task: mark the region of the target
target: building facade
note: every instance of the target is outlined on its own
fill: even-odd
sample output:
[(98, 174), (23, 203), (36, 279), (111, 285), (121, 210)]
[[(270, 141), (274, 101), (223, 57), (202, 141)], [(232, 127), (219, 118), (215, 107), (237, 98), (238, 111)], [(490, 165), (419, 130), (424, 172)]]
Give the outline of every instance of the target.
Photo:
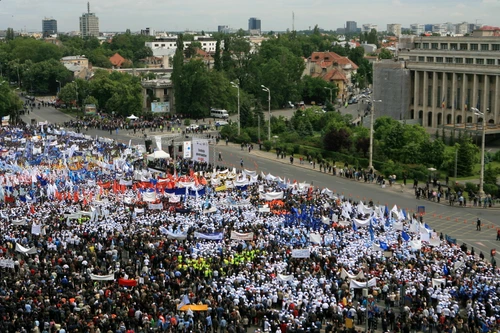
[(418, 119), (426, 127), (437, 127), (445, 125), (464, 126), (482, 121), (471, 110), (472, 106), (485, 114), (487, 123), (492, 126), (500, 124), (500, 28), (489, 28), (494, 31), (480, 30), (467, 37), (415, 37), (411, 45), (399, 50), (398, 59), (405, 62), (406, 66), (411, 72), (411, 90), (412, 96), (409, 108), (409, 119)]
[(387, 24), (387, 33), (391, 33), (395, 35), (397, 37), (401, 36), (401, 24)]
[[(153, 41), (149, 42), (145, 42), (145, 46), (150, 48), (153, 52), (153, 56), (158, 56), (173, 55), (177, 47), (177, 36), (170, 36), (168, 37), (157, 38)], [(215, 38), (208, 36), (194, 36), (194, 41), (199, 42), (203, 51), (210, 53), (214, 53), (216, 49), (216, 45), (217, 41)], [(191, 44), (191, 41), (184, 41), (184, 50)], [(221, 39), (220, 46), (222, 50), (224, 46), (224, 43)]]
[(91, 37), (99, 37), (99, 20), (95, 13), (91, 13), (90, 10), (90, 6), (88, 2), (88, 9), (87, 13), (82, 14), (80, 18), (80, 30), (82, 38)]
[(410, 25), (410, 29), (412, 33), (413, 34), (419, 36), (425, 32), (425, 25), (423, 24), (415, 23)]
[(248, 31), (250, 32), (254, 31), (258, 31), (259, 35), (261, 32), (261, 20), (257, 18), (253, 17), (251, 17), (248, 22)]
[(42, 31), (43, 37), (49, 37), (52, 35), (56, 35), (57, 33), (57, 20), (50, 18), (44, 18), (42, 21)]
[(369, 32), (367, 33), (371, 32), (372, 29), (374, 29), (378, 31), (378, 26), (376, 24), (366, 23), (368, 24), (363, 24), (362, 27), (362, 32)]
[(357, 31), (357, 22), (355, 21), (347, 21), (346, 23), (345, 32), (348, 33), (356, 33)]

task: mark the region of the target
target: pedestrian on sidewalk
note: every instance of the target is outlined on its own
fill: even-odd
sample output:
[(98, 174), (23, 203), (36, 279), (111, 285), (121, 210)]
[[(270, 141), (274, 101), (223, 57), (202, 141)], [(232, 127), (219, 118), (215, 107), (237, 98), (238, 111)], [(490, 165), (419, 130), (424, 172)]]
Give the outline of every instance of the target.
[(478, 217), (476, 225), (476, 229), (477, 231), (481, 231), (481, 221)]
[(497, 235), (496, 240), (499, 241), (500, 239), (500, 229), (497, 229)]

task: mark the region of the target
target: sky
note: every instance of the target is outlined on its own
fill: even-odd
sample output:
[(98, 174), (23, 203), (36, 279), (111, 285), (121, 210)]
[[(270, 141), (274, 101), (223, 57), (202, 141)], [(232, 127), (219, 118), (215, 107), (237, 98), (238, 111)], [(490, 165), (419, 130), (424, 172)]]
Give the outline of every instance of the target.
[[(155, 0), (95, 0), (90, 2), (90, 10), (99, 17), (101, 32), (112, 31), (124, 31), (129, 28), (132, 32), (148, 27), (157, 31), (216, 31), (218, 25), (227, 25), (235, 29), (248, 29), (248, 18), (253, 17), (261, 18), (263, 31), (282, 31), (292, 28), (292, 12), (295, 12), (295, 30), (303, 30), (312, 28), (317, 24), (321, 29), (332, 30), (344, 26), (346, 21), (356, 21), (359, 27), (365, 23), (377, 24), (380, 30), (386, 30), (387, 23), (400, 23), (406, 28), (412, 23), (477, 22), (484, 25), (500, 26), (500, 0), (319, 0)], [(13, 30), (41, 31), (41, 22), (44, 17), (53, 18), (58, 21), (58, 30), (64, 32), (79, 31), (79, 16), (87, 10), (87, 2), (80, 0), (0, 0), (0, 31), (12, 26)]]

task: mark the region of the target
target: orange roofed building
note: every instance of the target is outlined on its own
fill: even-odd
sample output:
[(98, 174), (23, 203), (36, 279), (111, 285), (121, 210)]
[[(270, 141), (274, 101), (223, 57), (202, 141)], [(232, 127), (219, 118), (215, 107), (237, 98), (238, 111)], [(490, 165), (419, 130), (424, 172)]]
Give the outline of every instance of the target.
[(343, 101), (347, 98), (347, 88), (351, 83), (351, 78), (356, 72), (358, 68), (356, 64), (346, 57), (341, 56), (334, 52), (313, 52), (309, 58), (305, 59), (305, 68), (303, 76), (308, 75), (321, 78), (327, 82), (335, 83), (338, 87), (338, 94), (337, 98)]
[(109, 59), (114, 68), (117, 69), (124, 67), (130, 67), (131, 63), (131, 61), (124, 58), (118, 53), (116, 53), (111, 57)]

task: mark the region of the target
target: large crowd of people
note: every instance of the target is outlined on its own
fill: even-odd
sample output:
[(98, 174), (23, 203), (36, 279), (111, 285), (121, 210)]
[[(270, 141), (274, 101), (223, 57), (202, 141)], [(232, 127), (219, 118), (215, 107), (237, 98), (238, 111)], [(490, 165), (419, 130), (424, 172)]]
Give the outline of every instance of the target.
[(397, 207), (379, 207), (338, 197), (330, 190), (246, 170), (229, 170), (201, 165), (185, 160), (171, 161), (173, 174), (152, 172), (146, 168), (139, 150), (107, 139), (93, 139), (83, 133), (65, 132), (50, 125), (44, 127), (3, 127), (0, 131), (0, 223), (2, 232), (0, 242), (0, 332), (103, 332), (185, 332), (242, 333), (250, 332), (290, 333), (349, 332), (365, 330), (387, 332), (497, 332), (500, 326), (500, 281), (498, 268), (449, 236), (445, 237), (415, 216)]

